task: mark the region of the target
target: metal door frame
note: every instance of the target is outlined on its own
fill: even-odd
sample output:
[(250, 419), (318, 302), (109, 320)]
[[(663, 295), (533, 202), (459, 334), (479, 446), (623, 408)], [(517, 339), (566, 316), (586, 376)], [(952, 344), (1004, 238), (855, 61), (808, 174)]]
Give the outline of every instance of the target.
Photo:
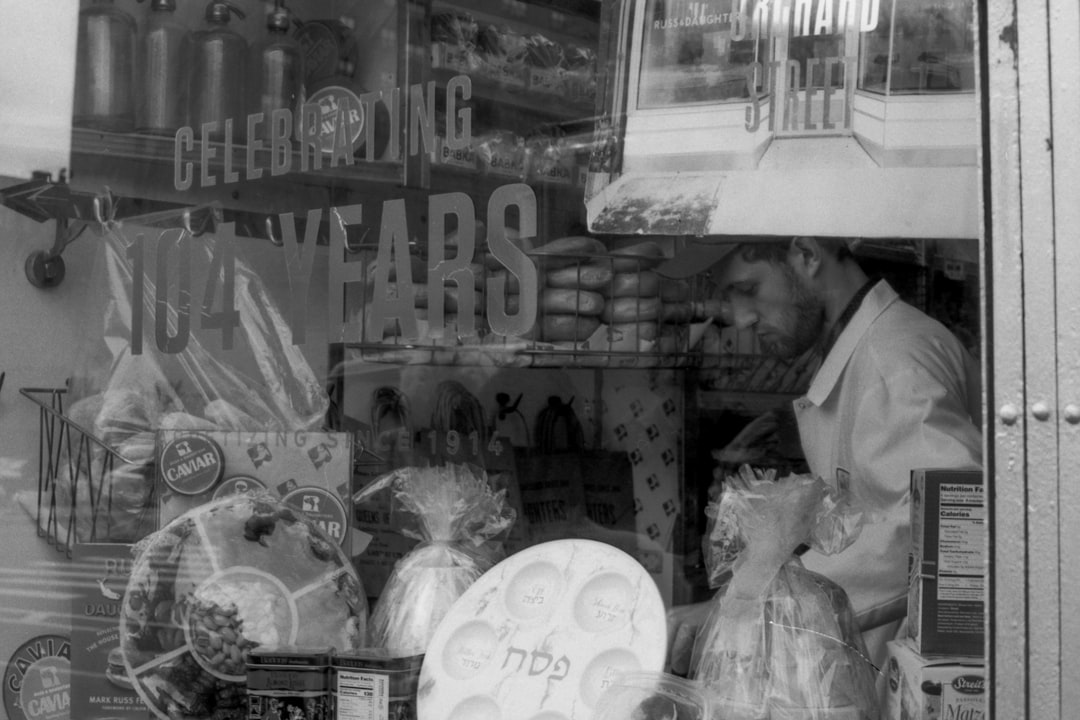
[(1080, 571), (1068, 559), (1068, 549), (1080, 534), (1080, 489), (1069, 473), (1080, 460), (1080, 368), (1072, 367), (1080, 353), (1080, 296), (1070, 297), (1071, 273), (1080, 267), (1080, 245), (1071, 236), (1080, 225), (1080, 205), (1074, 197), (1080, 178), (1080, 129), (1075, 127), (1080, 110), (1080, 10), (1074, 0), (990, 0), (980, 5), (980, 40), (984, 47), (981, 85), (984, 119), (985, 272), (989, 275), (987, 286), (988, 454), (991, 488), (991, 573), (988, 657), (990, 665), (991, 718), (1072, 718), (1080, 704), (1080, 685), (1064, 674), (1080, 657), (1080, 621), (1073, 606), (1080, 587)]

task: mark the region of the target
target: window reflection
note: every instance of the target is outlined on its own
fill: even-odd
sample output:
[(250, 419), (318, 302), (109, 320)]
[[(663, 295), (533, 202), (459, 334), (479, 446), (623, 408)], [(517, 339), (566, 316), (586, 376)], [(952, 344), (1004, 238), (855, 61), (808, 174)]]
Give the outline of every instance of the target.
[(751, 64), (764, 57), (765, 40), (756, 40), (750, 35), (738, 40), (732, 38), (732, 3), (728, 0), (697, 1), (683, 0), (647, 0), (646, 9), (638, 106), (643, 109), (742, 99), (749, 97), (747, 81)]
[(862, 35), (860, 89), (885, 94), (925, 94), (974, 90), (974, 61), (973, 4), (965, 0), (894, 0), (881, 3), (880, 17), (876, 29)]
[[(796, 61), (800, 64), (799, 82), (798, 87), (803, 90), (808, 86), (822, 89), (827, 84), (831, 87), (842, 87), (844, 83), (843, 79), (844, 67), (842, 62), (830, 63), (828, 72), (831, 76), (829, 82), (825, 82), (826, 67), (823, 61), (827, 58), (844, 58), (844, 36), (808, 36), (794, 37), (794, 26), (789, 30), (791, 36), (788, 42), (788, 59)], [(808, 60), (816, 61), (808, 64)]]

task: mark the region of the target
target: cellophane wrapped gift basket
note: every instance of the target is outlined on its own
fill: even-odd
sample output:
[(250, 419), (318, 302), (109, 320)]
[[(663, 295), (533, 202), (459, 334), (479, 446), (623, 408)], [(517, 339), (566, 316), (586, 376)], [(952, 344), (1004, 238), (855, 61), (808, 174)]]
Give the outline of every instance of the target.
[(388, 490), (393, 494), (392, 512), (409, 517), (413, 522), (402, 527), (402, 533), (421, 542), (398, 561), (373, 611), (369, 629), (370, 645), (402, 655), (423, 654), (440, 621), (463, 592), (499, 559), (500, 547), (491, 541), (507, 531), (517, 515), (506, 499), (505, 491), (493, 492), (483, 472), (466, 465), (404, 467), (374, 481), (353, 499), (362, 504), (375, 493)]
[(805, 545), (825, 554), (836, 554), (855, 541), (866, 517), (844, 488), (833, 488), (820, 478), (808, 475), (791, 475), (778, 480), (774, 471), (761, 472), (744, 465), (735, 476), (728, 477), (721, 497), (706, 510), (715, 521), (707, 548), (710, 581), (722, 584), (713, 599), (713, 607), (697, 639), (691, 659), (692, 677), (706, 687), (715, 711), (726, 720), (877, 720), (878, 710), (875, 687), (876, 671), (869, 659), (847, 595), (836, 583), (803, 567), (796, 550)]

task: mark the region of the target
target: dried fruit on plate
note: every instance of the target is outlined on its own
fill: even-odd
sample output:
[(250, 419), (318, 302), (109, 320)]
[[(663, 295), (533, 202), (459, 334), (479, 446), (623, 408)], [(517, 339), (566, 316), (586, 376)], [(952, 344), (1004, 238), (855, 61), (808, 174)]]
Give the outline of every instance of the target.
[(260, 495), (236, 495), (199, 507), (179, 517), (135, 547), (136, 557), (122, 606), (120, 628), (125, 667), (142, 699), (161, 720), (181, 718), (243, 718), (247, 657), (254, 648), (293, 645), (351, 650), (361, 646), (366, 632), (367, 600), (361, 583), (343, 551), (308, 518), (285, 505), (279, 498), (268, 493)]

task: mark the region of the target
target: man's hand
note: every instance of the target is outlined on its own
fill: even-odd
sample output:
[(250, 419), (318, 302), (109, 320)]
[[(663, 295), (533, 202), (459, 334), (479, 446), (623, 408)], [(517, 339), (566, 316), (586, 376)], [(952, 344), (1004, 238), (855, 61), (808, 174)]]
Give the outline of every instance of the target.
[(668, 649), (665, 671), (676, 675), (685, 676), (689, 675), (692, 650), (699, 631), (704, 624), (713, 606), (713, 600), (700, 603), (676, 606), (667, 611)]
[(718, 501), (726, 474), (744, 464), (759, 464), (775, 453), (780, 440), (778, 432), (780, 427), (780, 419), (778, 411), (770, 410), (746, 424), (740, 431), (724, 448), (711, 452), (718, 465), (714, 470), (714, 480), (709, 490), (709, 500)]

